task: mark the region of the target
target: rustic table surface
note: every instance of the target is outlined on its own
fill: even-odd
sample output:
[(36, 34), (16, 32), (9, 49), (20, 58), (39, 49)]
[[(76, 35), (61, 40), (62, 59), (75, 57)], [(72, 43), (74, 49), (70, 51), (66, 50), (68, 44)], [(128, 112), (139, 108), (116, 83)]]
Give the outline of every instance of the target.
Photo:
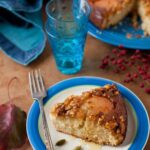
[[(9, 101), (8, 92), (8, 84), (12, 78), (16, 77), (18, 78), (20, 82), (16, 82), (15, 79), (10, 86), (10, 97), (13, 101), (13, 103), (20, 107), (27, 112), (28, 112), (29, 109), (33, 101), (32, 100), (30, 94), (28, 82), (28, 72), (32, 70), (32, 69), (36, 69), (40, 68), (42, 71), (45, 81), (47, 87), (48, 87), (54, 84), (59, 81), (69, 78), (79, 76), (94, 76), (107, 78), (119, 82), (123, 84), (122, 79), (123, 81), (123, 75), (113, 74), (111, 72), (104, 70), (100, 70), (98, 67), (100, 63), (101, 58), (105, 55), (108, 54), (113, 47), (98, 40), (88, 35), (86, 43), (85, 51), (85, 55), (82, 70), (78, 73), (74, 75), (64, 75), (62, 74), (57, 70), (53, 56), (51, 52), (51, 49), (48, 43), (47, 44), (45, 49), (42, 55), (36, 60), (26, 67), (23, 66), (18, 64), (13, 61), (3, 53), (0, 50), (0, 104), (5, 103)], [(131, 83), (133, 84), (125, 84), (125, 87), (126, 86), (138, 95), (141, 100), (144, 104), (150, 116), (150, 95), (147, 94), (142, 91), (140, 87), (139, 87), (135, 84)], [(20, 150), (32, 150), (31, 146), (30, 145), (28, 141)], [(150, 148), (150, 139), (149, 139), (145, 148), (145, 150), (149, 150)]]

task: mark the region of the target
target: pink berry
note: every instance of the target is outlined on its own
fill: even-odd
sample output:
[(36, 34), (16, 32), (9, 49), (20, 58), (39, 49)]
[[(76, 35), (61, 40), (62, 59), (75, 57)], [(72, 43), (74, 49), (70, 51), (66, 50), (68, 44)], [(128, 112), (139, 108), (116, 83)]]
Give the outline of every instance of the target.
[(130, 63), (126, 60), (123, 62), (126, 64)]
[(119, 73), (120, 72), (117, 68), (115, 71), (114, 69), (114, 73)]
[(144, 88), (145, 85), (142, 83), (140, 85), (141, 88)]
[(133, 60), (137, 59), (136, 58), (135, 54), (134, 56), (133, 54), (130, 58)]
[(142, 75), (146, 73), (142, 70), (139, 71), (139, 73)]
[(128, 73), (127, 72), (126, 77), (131, 77), (131, 75), (132, 74)]
[(105, 58), (109, 59), (111, 57), (108, 55), (106, 55)]
[(147, 76), (145, 76), (144, 75), (143, 80), (147, 80)]
[(104, 65), (108, 65), (108, 60), (104, 59), (102, 63)]
[(134, 65), (136, 63), (132, 61), (131, 64)]
[(121, 64), (124, 60), (121, 58), (117, 60), (117, 64)]
[(133, 77), (131, 77), (130, 76), (129, 81), (134, 81)]
[(111, 59), (110, 57), (110, 61), (114, 61), (115, 58), (112, 57)]
[(135, 53), (138, 54), (140, 53), (140, 50), (136, 50)]
[(142, 70), (141, 66), (138, 66), (138, 70)]
[(129, 81), (130, 80), (126, 79), (125, 78), (124, 83), (129, 83)]
[(121, 57), (121, 54), (119, 53), (118, 52), (117, 57)]
[(143, 58), (142, 61), (144, 63), (148, 62), (147, 61), (147, 59)]
[(147, 79), (150, 79), (150, 74), (147, 74)]
[(126, 69), (126, 67), (125, 66), (121, 66), (120, 70), (121, 69), (123, 71), (127, 70)]
[(139, 76), (135, 73), (134, 75), (133, 73), (133, 77), (136, 78)]
[(123, 57), (125, 54), (126, 56), (127, 50), (121, 50), (120, 53)]
[(131, 63), (129, 63), (128, 66), (131, 67), (134, 65)]
[(115, 60), (113, 61), (112, 62), (113, 65), (117, 64), (117, 61)]
[(112, 53), (116, 54), (117, 53), (117, 49), (114, 49), (113, 48)]
[(140, 60), (141, 59), (141, 55), (136, 55), (136, 58)]
[(150, 88), (146, 88), (145, 91), (147, 94), (150, 94)]
[(144, 70), (148, 70), (149, 69), (149, 65), (145, 64), (143, 67)]
[(104, 65), (100, 65), (99, 68), (101, 69), (105, 69), (105, 66)]

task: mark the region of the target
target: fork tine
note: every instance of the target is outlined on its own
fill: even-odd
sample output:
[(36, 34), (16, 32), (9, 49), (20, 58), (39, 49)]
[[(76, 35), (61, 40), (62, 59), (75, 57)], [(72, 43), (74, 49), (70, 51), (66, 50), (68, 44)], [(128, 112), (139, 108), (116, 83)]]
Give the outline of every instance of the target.
[(46, 91), (43, 78), (42, 77), (40, 69), (38, 70), (39, 74), (39, 79), (41, 86), (42, 89), (45, 93)]
[(37, 89), (40, 93), (41, 89), (39, 78), (39, 74), (37, 70), (35, 70), (35, 77), (36, 81)]
[(31, 73), (29, 72), (28, 76), (29, 74), (29, 86), (30, 84), (31, 95), (33, 95), (33, 89), (32, 82)]
[(37, 92), (37, 89), (35, 79), (34, 71), (32, 71), (31, 74), (31, 79), (33, 87), (33, 92)]

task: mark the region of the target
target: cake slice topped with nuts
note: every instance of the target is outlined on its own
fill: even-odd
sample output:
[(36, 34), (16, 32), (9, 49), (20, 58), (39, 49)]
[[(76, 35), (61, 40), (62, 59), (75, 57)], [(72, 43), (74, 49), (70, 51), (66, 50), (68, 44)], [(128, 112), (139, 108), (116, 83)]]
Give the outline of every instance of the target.
[(105, 145), (111, 145), (115, 146), (121, 144), (125, 138), (127, 126), (127, 113), (125, 105), (122, 97), (120, 93), (115, 85), (105, 85), (104, 87), (100, 87), (86, 92), (84, 92), (79, 96), (75, 96), (73, 95), (67, 98), (63, 103), (59, 103), (54, 106), (51, 111), (51, 117), (54, 124), (54, 125), (58, 131), (78, 137), (87, 141)]
[(89, 3), (92, 9), (90, 17), (90, 19), (95, 25), (101, 29), (105, 29), (109, 27), (117, 24), (129, 14), (134, 7), (136, 1), (134, 0), (88, 0)]

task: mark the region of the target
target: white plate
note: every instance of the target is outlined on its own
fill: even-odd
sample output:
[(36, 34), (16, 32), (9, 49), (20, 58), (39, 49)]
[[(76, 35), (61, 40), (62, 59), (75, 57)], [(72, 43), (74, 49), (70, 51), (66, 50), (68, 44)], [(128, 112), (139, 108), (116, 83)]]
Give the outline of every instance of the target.
[[(87, 91), (97, 87), (98, 86), (89, 86), (85, 85), (83, 86), (78, 86), (71, 88), (66, 89), (61, 92), (60, 92), (54, 96), (50, 99), (48, 101), (45, 105), (45, 109), (46, 115), (48, 122), (50, 132), (51, 130), (51, 135), (53, 143), (54, 146), (58, 140), (59, 141), (61, 139), (66, 139), (67, 143), (65, 145), (61, 146), (55, 146), (55, 150), (72, 150), (74, 146), (75, 147), (80, 145), (82, 146), (84, 150), (123, 150), (127, 150), (130, 146), (135, 136), (137, 128), (137, 122), (136, 118), (135, 113), (132, 107), (126, 99), (126, 104), (128, 116), (128, 125), (127, 132), (125, 140), (121, 145), (116, 147), (108, 146), (102, 146), (95, 144), (91, 144), (93, 143), (86, 142), (78, 138), (72, 137), (74, 136), (67, 135), (57, 131), (56, 130), (51, 121), (50, 116), (50, 109), (57, 103), (62, 102), (71, 94), (78, 95), (82, 93), (83, 91)], [(39, 121), (39, 129), (41, 137), (43, 137), (41, 123), (41, 116), (40, 114)]]
[[(67, 140), (67, 144), (61, 147), (55, 147), (55, 150), (73, 150), (73, 148), (77, 145), (82, 145), (84, 148), (84, 150), (101, 150), (99, 149), (106, 150), (120, 150), (118, 149), (125, 150), (143, 150), (147, 142), (149, 135), (149, 118), (146, 109), (138, 97), (131, 91), (122, 85), (114, 81), (108, 80), (108, 79), (93, 77), (78, 77), (62, 81), (56, 84), (49, 88), (47, 92), (47, 96), (44, 100), (46, 115), (49, 124), (49, 128), (51, 132), (54, 145), (55, 145), (56, 141), (60, 140), (65, 138)], [(127, 133), (124, 143), (116, 147), (108, 146), (96, 146), (92, 144), (92, 148), (91, 149), (91, 144), (85, 142), (77, 138), (75, 138), (65, 134), (57, 132), (53, 126), (51, 121), (50, 120), (50, 110), (53, 105), (59, 102), (60, 102), (64, 101), (66, 97), (71, 95), (74, 94), (81, 94), (81, 92), (89, 90), (98, 86), (103, 86), (107, 84), (115, 84), (118, 88), (124, 98), (127, 109), (128, 117), (128, 122)], [(41, 120), (40, 112), (38, 103), (36, 100), (31, 107), (27, 118), (27, 134), (30, 142), (34, 150), (45, 150), (46, 148), (43, 141), (42, 142)]]

